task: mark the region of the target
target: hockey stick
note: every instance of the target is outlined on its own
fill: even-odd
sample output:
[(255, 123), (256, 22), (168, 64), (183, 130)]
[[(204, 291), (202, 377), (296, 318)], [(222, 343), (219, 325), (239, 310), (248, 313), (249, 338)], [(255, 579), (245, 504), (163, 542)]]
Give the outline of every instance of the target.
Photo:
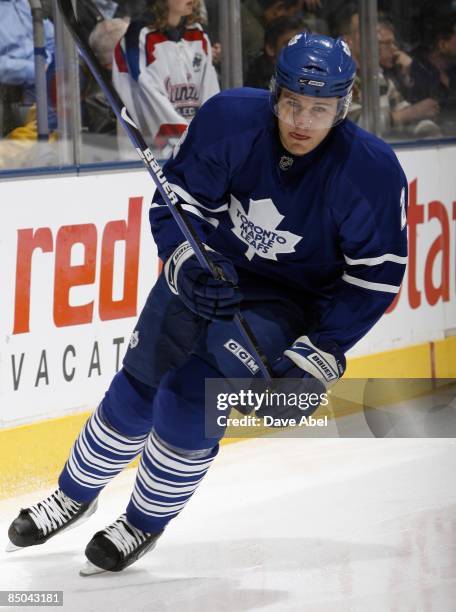
[[(158, 190), (163, 198), (185, 238), (191, 246), (201, 266), (208, 271), (217, 279), (223, 279), (222, 270), (215, 266), (206, 252), (202, 243), (191, 224), (176, 195), (164, 175), (160, 166), (147, 145), (138, 128), (129, 116), (127, 110), (120, 97), (110, 82), (105, 79), (100, 65), (89, 45), (76, 18), (73, 7), (72, 0), (58, 0), (59, 9), (79, 51), (89, 67), (93, 75), (109, 102), (117, 118), (120, 122), (155, 183)], [(236, 313), (233, 319), (242, 337), (247, 349), (258, 365), (264, 377), (269, 381), (272, 377), (272, 371), (249, 326), (241, 313)]]

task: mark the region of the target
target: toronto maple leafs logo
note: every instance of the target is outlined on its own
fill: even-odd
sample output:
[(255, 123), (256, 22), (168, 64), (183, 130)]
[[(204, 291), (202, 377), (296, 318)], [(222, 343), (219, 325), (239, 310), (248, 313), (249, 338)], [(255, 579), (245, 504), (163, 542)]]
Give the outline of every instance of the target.
[(248, 245), (245, 255), (250, 261), (255, 254), (262, 258), (277, 261), (277, 255), (283, 253), (295, 253), (295, 247), (302, 237), (285, 230), (278, 230), (277, 228), (284, 218), (278, 211), (273, 201), (269, 198), (258, 200), (250, 199), (248, 215), (245, 211), (240, 201), (231, 194), (231, 202), (229, 212), (233, 226), (232, 231), (241, 241)]

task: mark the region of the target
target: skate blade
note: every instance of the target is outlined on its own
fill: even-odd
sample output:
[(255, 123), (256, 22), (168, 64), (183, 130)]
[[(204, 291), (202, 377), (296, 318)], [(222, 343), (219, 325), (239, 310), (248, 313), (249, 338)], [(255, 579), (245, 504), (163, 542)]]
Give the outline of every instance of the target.
[(25, 547), (20, 547), (15, 545), (10, 541), (9, 541), (5, 549), (5, 552), (11, 553), (19, 550), (21, 550)]
[(84, 565), (80, 570), (79, 573), (80, 576), (84, 577), (98, 574), (107, 572), (108, 571), (95, 565), (88, 560), (87, 559)]

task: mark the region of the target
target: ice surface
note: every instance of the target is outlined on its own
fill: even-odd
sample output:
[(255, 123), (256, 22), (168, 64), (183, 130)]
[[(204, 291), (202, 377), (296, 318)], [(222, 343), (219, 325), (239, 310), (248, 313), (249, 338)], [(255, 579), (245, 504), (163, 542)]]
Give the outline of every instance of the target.
[(123, 573), (81, 577), (77, 574), (84, 561), (83, 549), (93, 533), (113, 520), (126, 508), (134, 476), (132, 469), (119, 476), (101, 495), (99, 510), (87, 523), (38, 547), (7, 554), (3, 550), (7, 542), (6, 529), (20, 508), (36, 501), (49, 492), (43, 491), (0, 503), (0, 528), (4, 538), (0, 558), (0, 589), (64, 590), (64, 610), (77, 611), (242, 612), (262, 610), (282, 612), (455, 612), (456, 603), (456, 440), (444, 439), (256, 439), (223, 447), (200, 489), (158, 543), (157, 548)]

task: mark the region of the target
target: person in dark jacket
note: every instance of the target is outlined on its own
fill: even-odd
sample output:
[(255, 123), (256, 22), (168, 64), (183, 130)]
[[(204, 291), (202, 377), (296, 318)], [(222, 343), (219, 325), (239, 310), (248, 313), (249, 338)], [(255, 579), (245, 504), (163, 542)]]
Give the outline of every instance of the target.
[(271, 22), (266, 28), (263, 51), (250, 63), (245, 79), (245, 86), (250, 87), (267, 89), (274, 71), (276, 59), (282, 48), (286, 46), (293, 36), (307, 29), (301, 17), (281, 17)]
[(438, 101), (440, 109), (439, 123), (444, 134), (456, 134), (456, 15), (452, 19), (438, 20), (431, 29), (431, 39), (429, 47), (419, 47), (415, 53), (413, 61), (410, 67), (410, 91), (409, 98), (412, 103), (428, 98), (433, 98)]

